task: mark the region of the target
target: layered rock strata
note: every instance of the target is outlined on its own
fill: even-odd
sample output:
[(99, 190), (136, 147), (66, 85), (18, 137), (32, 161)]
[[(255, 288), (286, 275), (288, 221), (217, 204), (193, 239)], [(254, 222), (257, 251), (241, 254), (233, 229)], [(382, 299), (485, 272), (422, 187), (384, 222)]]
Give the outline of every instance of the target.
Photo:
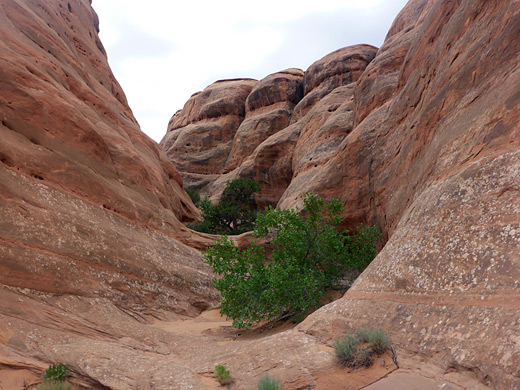
[[(201, 143), (214, 132), (205, 132), (203, 128), (221, 121), (209, 119), (204, 121), (197, 120), (197, 110), (192, 109), (200, 95), (196, 94), (187, 102), (184, 108), (173, 116), (168, 127), (168, 131), (161, 143), (170, 158), (179, 169), (187, 187), (198, 190), (216, 201), (229, 180), (242, 177), (254, 179), (261, 184), (262, 191), (257, 198), (258, 205), (276, 204), (295, 176), (309, 167), (314, 167), (313, 158), (318, 159), (319, 164), (335, 153), (336, 149), (347, 134), (354, 118), (348, 113), (352, 111), (352, 101), (340, 108), (345, 100), (352, 99), (354, 83), (374, 57), (377, 49), (368, 45), (358, 45), (338, 50), (317, 61), (305, 72), (298, 69), (289, 69), (270, 75), (256, 83), (245, 101), (245, 115), (236, 130), (236, 121), (227, 127), (218, 127), (219, 134), (227, 141), (208, 146), (206, 153), (218, 149), (228, 155), (223, 169), (217, 164), (208, 164), (191, 150), (193, 143)], [(218, 94), (205, 104), (214, 105), (223, 98)], [(232, 81), (223, 81), (209, 86), (202, 94), (215, 89), (221, 83), (228, 83)], [(231, 99), (235, 92), (225, 90), (224, 95)], [(322, 128), (329, 116), (333, 116), (329, 123)], [(295, 161), (292, 156), (296, 148), (298, 152)], [(333, 90), (335, 95), (325, 99)], [(340, 127), (339, 122), (349, 124)], [(242, 111), (242, 102), (238, 105)]]
[[(4, 0), (0, 4), (0, 226), (0, 378), (11, 369), (27, 369), (38, 376), (43, 368), (59, 361), (71, 364), (73, 354), (79, 360), (93, 340), (114, 339), (125, 321), (146, 321), (145, 316), (197, 315), (203, 309), (217, 302), (217, 295), (211, 284), (211, 274), (198, 251), (184, 244), (198, 241), (182, 223), (198, 219), (199, 213), (183, 190), (181, 176), (158, 145), (141, 132), (122, 91), (109, 68), (105, 52), (98, 36), (98, 19), (87, 0), (58, 1)], [(68, 353), (59, 354), (60, 345), (69, 342), (75, 345)], [(90, 384), (104, 383), (103, 378), (91, 378)]]

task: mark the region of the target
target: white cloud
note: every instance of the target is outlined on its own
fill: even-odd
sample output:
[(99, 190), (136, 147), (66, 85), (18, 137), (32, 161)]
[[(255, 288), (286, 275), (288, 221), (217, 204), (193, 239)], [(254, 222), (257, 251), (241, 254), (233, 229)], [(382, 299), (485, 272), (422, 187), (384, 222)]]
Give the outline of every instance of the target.
[(94, 0), (93, 5), (100, 18), (101, 38), (106, 49), (112, 69), (127, 95), (129, 103), (144, 132), (157, 141), (165, 134), (168, 120), (175, 111), (181, 108), (190, 96), (218, 79), (237, 77), (261, 78), (271, 73), (290, 67), (306, 68), (313, 62), (330, 52), (344, 46), (359, 43), (381, 44), (394, 18), (407, 0), (303, 0), (297, 1), (273, 0), (251, 3), (236, 0), (204, 1), (130, 0)]

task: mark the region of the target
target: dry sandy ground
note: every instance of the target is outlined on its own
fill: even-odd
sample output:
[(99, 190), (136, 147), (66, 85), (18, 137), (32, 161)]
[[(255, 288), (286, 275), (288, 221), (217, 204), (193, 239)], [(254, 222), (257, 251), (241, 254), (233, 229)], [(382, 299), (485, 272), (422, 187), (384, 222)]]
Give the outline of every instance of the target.
[[(430, 366), (414, 357), (399, 356), (399, 360), (403, 369), (399, 369), (393, 362), (391, 354), (387, 353), (377, 358), (371, 367), (352, 370), (339, 365), (324, 371), (319, 371), (312, 373), (315, 385), (314, 390), (468, 390), (483, 390), (488, 388), (476, 386), (474, 381), (459, 377), (455, 377), (439, 370), (437, 366)], [(221, 316), (218, 309), (206, 311), (196, 318), (187, 318), (165, 321), (157, 320), (149, 326), (180, 336), (195, 337), (199, 336), (218, 345), (223, 345), (261, 338), (288, 330), (295, 325), (290, 322), (284, 322), (273, 328), (262, 326), (247, 330), (239, 330), (232, 327), (232, 322)], [(0, 390), (14, 390), (35, 389), (34, 385), (39, 380), (29, 371), (0, 369)], [(200, 375), (199, 381), (208, 389), (227, 389), (219, 385), (210, 371)], [(308, 377), (307, 381), (283, 382), (283, 390), (303, 390), (308, 388)], [(228, 388), (232, 390), (244, 390), (240, 383), (232, 383)], [(321, 348), (333, 353), (333, 348), (322, 344)]]
[[(316, 385), (315, 390), (461, 390), (489, 390), (484, 386), (480, 386), (471, 378), (466, 378), (458, 374), (451, 374), (444, 372), (435, 366), (429, 365), (413, 356), (400, 356), (401, 365), (405, 369), (398, 369), (392, 362), (392, 354), (386, 354), (377, 358), (370, 368), (353, 370), (338, 366), (326, 371), (316, 372), (313, 375)], [(221, 316), (217, 308), (202, 313), (199, 317), (170, 321), (156, 321), (152, 326), (180, 335), (200, 335), (213, 336), (213, 340), (219, 345), (235, 342), (260, 338), (287, 330), (293, 327), (292, 323), (286, 322), (272, 329), (261, 326), (257, 328), (248, 330), (238, 330), (232, 327), (232, 322)], [(283, 382), (283, 390), (299, 390), (306, 389), (305, 384), (296, 382)], [(204, 381), (208, 389), (223, 389), (209, 373)], [(231, 384), (230, 389), (242, 389), (242, 387)], [(322, 346), (331, 350), (333, 348)]]

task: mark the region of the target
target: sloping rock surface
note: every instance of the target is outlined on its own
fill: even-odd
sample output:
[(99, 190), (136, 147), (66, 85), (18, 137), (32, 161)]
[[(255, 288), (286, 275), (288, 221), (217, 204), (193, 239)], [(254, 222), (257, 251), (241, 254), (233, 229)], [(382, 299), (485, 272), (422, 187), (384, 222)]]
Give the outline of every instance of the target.
[(379, 255), (344, 298), (325, 308), (304, 323), (301, 329), (328, 339), (335, 333), (362, 326), (376, 326), (385, 329), (400, 346), (415, 353), (433, 357), (447, 371), (466, 371), (493, 388), (512, 389), (520, 387), (519, 365), (520, 305), (519, 297), (520, 259), (520, 148), (520, 65), (520, 2), (492, 2), (482, 1), (434, 2), (416, 1), (409, 4), (398, 18), (385, 44), (356, 86), (354, 101), (357, 126), (343, 142), (340, 153), (328, 162), (315, 178), (296, 189), (281, 202), (286, 207), (295, 203), (297, 192), (310, 191), (337, 196), (346, 201), (344, 219), (349, 226), (362, 219), (379, 225), (389, 239)]
[[(78, 358), (81, 350), (87, 350), (91, 340), (117, 337), (107, 324), (116, 329), (126, 321), (144, 321), (144, 315), (196, 315), (203, 309), (217, 302), (217, 295), (211, 284), (211, 274), (198, 251), (184, 244), (197, 242), (197, 238), (182, 223), (198, 218), (199, 213), (183, 190), (181, 176), (158, 145), (141, 132), (128, 106), (123, 92), (111, 72), (97, 30), (97, 17), (88, 1), (41, 1), (1, 0), (0, 6), (0, 194), (0, 378), (3, 367), (27, 368), (38, 374), (51, 363), (67, 360), (65, 355), (52, 351), (74, 334)], [(104, 317), (92, 312), (91, 308), (104, 312)], [(50, 332), (55, 332), (45, 342), (39, 343)]]

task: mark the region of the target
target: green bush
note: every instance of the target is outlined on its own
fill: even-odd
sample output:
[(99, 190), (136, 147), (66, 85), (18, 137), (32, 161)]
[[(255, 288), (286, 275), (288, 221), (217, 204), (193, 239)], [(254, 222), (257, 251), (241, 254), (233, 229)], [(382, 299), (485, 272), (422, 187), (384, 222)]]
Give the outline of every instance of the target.
[(185, 189), (186, 192), (189, 196), (195, 206), (198, 206), (201, 200), (200, 194), (195, 190), (191, 189)]
[(359, 342), (358, 338), (352, 335), (348, 335), (348, 336), (341, 339), (335, 342), (333, 346), (335, 351), (336, 356), (342, 364), (347, 365), (354, 361), (357, 351), (357, 346)]
[(244, 232), (253, 230), (257, 214), (256, 207), (254, 200), (254, 194), (260, 191), (260, 185), (254, 181), (249, 179), (236, 179), (228, 183), (222, 194), (219, 204), (213, 204), (208, 198), (204, 199), (199, 202), (199, 207), (202, 213), (203, 221), (197, 224), (190, 225), (190, 228), (200, 232), (216, 234), (240, 234)]
[(372, 350), (375, 354), (379, 355), (385, 352), (390, 345), (390, 342), (383, 330), (377, 329), (370, 329), (364, 331), (364, 336), (362, 341), (368, 342)]
[(70, 375), (69, 371), (67, 366), (61, 363), (57, 363), (59, 364), (52, 365), (45, 371), (43, 375), (43, 379), (46, 380), (63, 381), (69, 377)]
[(226, 369), (227, 368), (223, 365), (217, 365), (214, 371), (214, 375), (218, 382), (222, 385), (226, 385), (230, 383), (231, 383), (232, 379), (230, 373), (230, 371)]
[(362, 329), (356, 331), (353, 335), (349, 335), (335, 342), (333, 346), (335, 351), (336, 356), (343, 365), (351, 367), (358, 367), (362, 366), (367, 367), (373, 363), (373, 356), (382, 354), (389, 348), (390, 342), (388, 338), (382, 330), (372, 329)]
[(234, 327), (246, 327), (263, 320), (275, 320), (285, 316), (291, 316), (298, 322), (312, 308), (316, 308), (322, 305), (321, 299), (327, 289), (338, 284), (347, 271), (361, 272), (370, 262), (376, 254), (374, 243), (379, 234), (375, 227), (362, 227), (354, 234), (339, 231), (335, 228), (341, 221), (342, 203), (335, 199), (326, 204), (323, 199), (313, 194), (305, 194), (304, 199), (304, 209), (301, 214), (294, 210), (281, 210), (269, 208), (259, 213), (256, 223), (255, 237), (264, 239), (273, 232), (274, 236), (269, 243), (270, 249), (268, 257), (264, 248), (254, 242), (244, 250), (236, 248), (230, 239), (225, 237), (215, 242), (204, 254), (206, 260), (220, 278), (214, 280), (214, 284), (222, 296), (221, 313), (233, 319)]
[(267, 374), (265, 376), (259, 379), (257, 387), (258, 390), (280, 390), (283, 388), (282, 387), (279, 382), (278, 379), (271, 377)]

